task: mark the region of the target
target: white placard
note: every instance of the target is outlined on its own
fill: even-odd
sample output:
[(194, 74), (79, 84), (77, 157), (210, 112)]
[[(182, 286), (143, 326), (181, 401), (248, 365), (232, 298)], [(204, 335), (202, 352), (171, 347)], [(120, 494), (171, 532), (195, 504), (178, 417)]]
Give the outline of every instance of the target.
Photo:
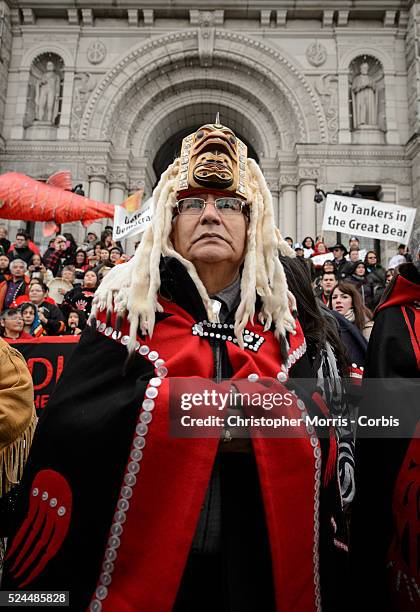
[(132, 213), (130, 213), (122, 206), (115, 206), (113, 233), (113, 240), (118, 241), (124, 238), (143, 232), (147, 227), (151, 221), (153, 216), (153, 202), (152, 198), (150, 198), (144, 202), (139, 210)]
[(376, 201), (333, 194), (328, 194), (324, 214), (322, 229), (331, 231), (340, 232), (352, 235), (374, 238), (408, 244), (416, 216), (416, 209)]
[(330, 253), (321, 254), (314, 256), (310, 258), (314, 265), (318, 267), (322, 266), (325, 261), (333, 260), (334, 256), (332, 252), (328, 252)]

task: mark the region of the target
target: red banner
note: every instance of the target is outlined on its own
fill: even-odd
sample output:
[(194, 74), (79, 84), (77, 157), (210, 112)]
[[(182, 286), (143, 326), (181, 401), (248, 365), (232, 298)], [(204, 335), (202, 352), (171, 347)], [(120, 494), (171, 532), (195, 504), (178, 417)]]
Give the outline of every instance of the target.
[(28, 340), (9, 340), (9, 343), (22, 353), (27, 363), (33, 379), (34, 389), (35, 406), (38, 413), (45, 407), (54, 388), (62, 373), (64, 366), (70, 358), (79, 340), (80, 336), (49, 336)]

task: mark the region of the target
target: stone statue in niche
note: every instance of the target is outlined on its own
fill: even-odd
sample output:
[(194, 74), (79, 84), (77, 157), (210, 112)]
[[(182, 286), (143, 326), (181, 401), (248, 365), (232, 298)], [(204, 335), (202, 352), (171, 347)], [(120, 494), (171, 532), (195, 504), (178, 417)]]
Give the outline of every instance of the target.
[(58, 115), (59, 107), (60, 89), (61, 77), (56, 71), (55, 64), (51, 61), (47, 61), (45, 71), (41, 77), (36, 83), (35, 92), (35, 120), (41, 122), (45, 122), (49, 124), (54, 125)]
[(378, 106), (376, 86), (374, 81), (369, 74), (369, 63), (363, 62), (360, 66), (360, 72), (353, 80), (351, 87), (353, 115), (353, 124), (355, 129), (365, 126), (378, 126)]

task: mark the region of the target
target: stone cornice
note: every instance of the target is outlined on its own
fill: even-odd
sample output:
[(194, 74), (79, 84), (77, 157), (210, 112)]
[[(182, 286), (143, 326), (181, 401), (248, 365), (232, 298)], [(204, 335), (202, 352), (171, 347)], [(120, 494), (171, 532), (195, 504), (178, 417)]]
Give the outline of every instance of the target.
[[(360, 12), (371, 12), (375, 10), (408, 10), (413, 3), (413, 0), (323, 0), (322, 9), (345, 10), (356, 10)], [(312, 11), (319, 10), (320, 4), (318, 0), (253, 0), (252, 5), (253, 10), (270, 10), (287, 9)], [(77, 5), (80, 8), (120, 9), (134, 7), (138, 9), (150, 7), (151, 3), (137, 0), (78, 0)], [(209, 0), (196, 0), (192, 2), (188, 0), (154, 0), (152, 4), (154, 10), (183, 10), (187, 10), (191, 8), (209, 10)], [(49, 9), (53, 6), (50, 0), (14, 0), (13, 7), (38, 9), (37, 8)], [(239, 9), (240, 4), (235, 0), (212, 0), (211, 9)], [(54, 0), (53, 9), (73, 9), (75, 5), (74, 0)]]
[(7, 156), (25, 154), (36, 154), (40, 152), (44, 153), (59, 154), (83, 155), (84, 157), (88, 154), (95, 155), (107, 155), (110, 151), (111, 146), (109, 142), (93, 142), (85, 141), (81, 142), (67, 141), (48, 142), (44, 141), (21, 141), (9, 140), (5, 142), (4, 154)]
[(379, 163), (386, 160), (393, 160), (396, 162), (407, 162), (407, 151), (406, 147), (389, 145), (376, 147), (371, 145), (315, 145), (311, 144), (307, 145), (300, 144), (296, 146), (297, 157), (301, 160), (312, 159), (323, 159), (328, 160), (328, 163), (335, 159), (339, 159), (341, 164), (346, 158), (350, 160), (375, 160)]

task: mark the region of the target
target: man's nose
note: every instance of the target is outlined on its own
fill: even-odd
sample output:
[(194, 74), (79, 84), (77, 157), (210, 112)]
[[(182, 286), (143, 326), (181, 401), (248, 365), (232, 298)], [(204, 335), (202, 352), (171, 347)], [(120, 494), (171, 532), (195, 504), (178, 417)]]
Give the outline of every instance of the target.
[(201, 215), (200, 219), (200, 223), (213, 223), (220, 224), (221, 222), (220, 215), (215, 206), (215, 199), (211, 196), (206, 199), (206, 205)]

